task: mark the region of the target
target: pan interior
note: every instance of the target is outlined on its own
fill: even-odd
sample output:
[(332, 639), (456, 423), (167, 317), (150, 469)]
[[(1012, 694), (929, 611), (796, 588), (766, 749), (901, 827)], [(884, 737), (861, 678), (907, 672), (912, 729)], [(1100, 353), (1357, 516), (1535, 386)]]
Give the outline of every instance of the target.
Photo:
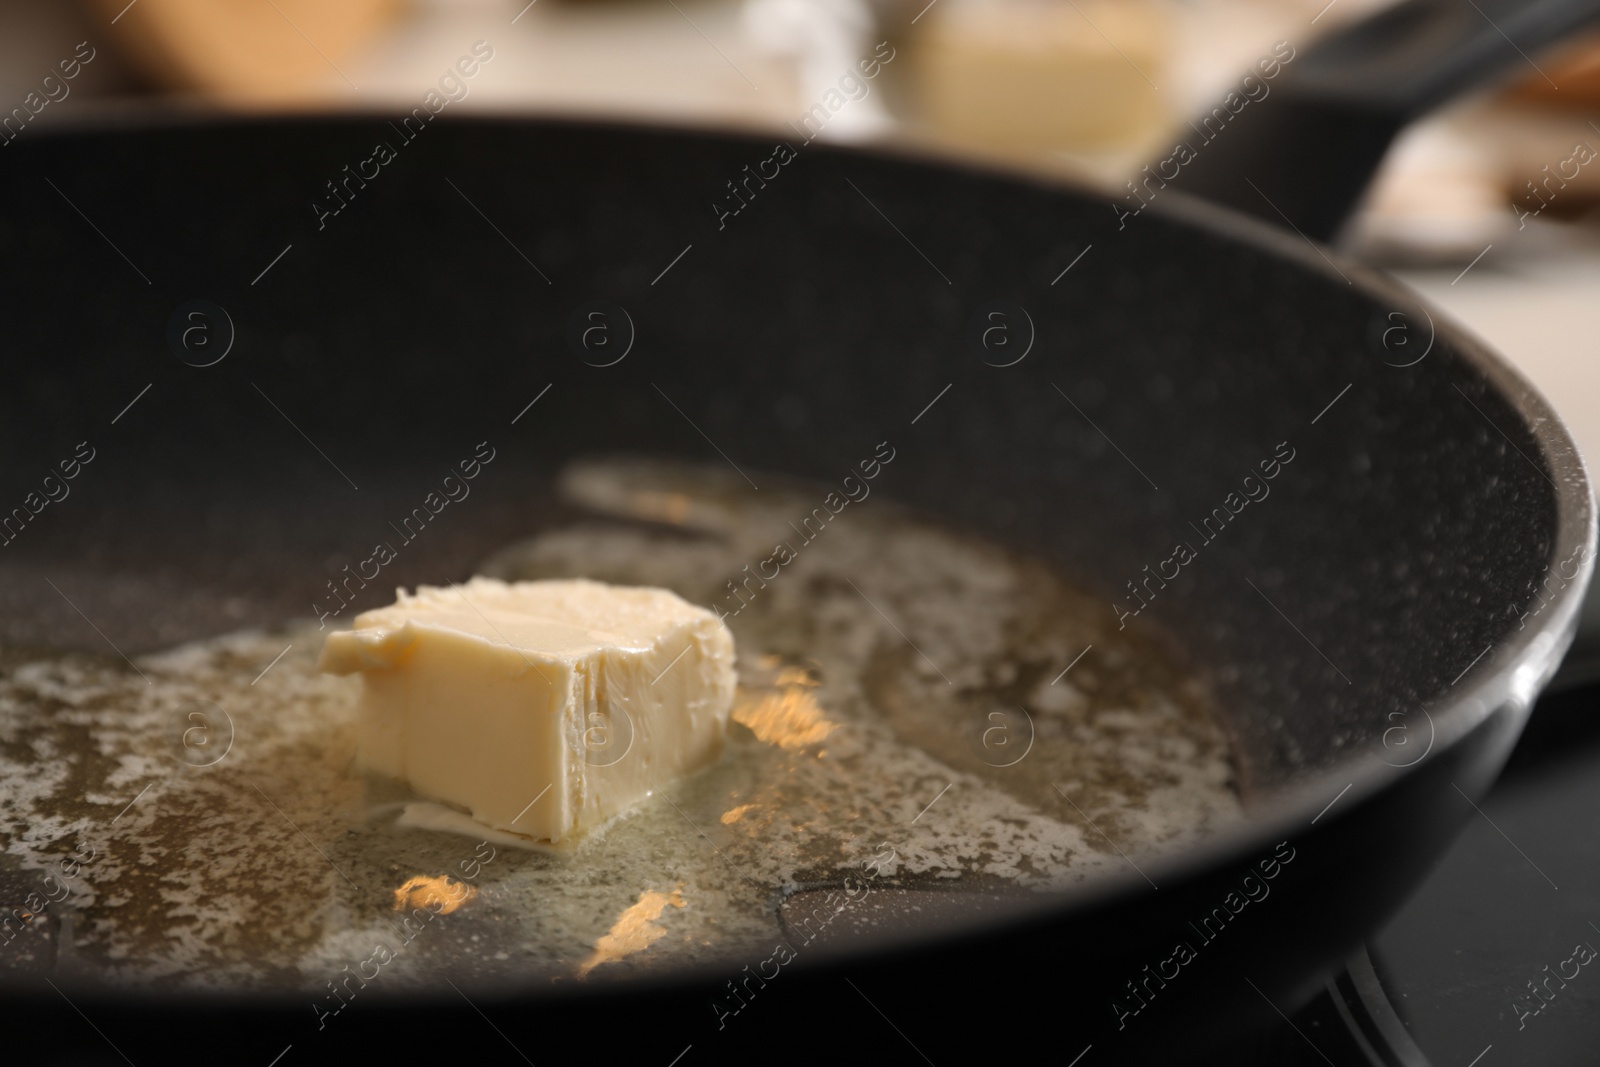
[[(1564, 543), (1549, 462), (1517, 404), (1483, 375), (1468, 345), (1414, 304), (1261, 245), (1151, 211), (1127, 220), (1094, 199), (1005, 179), (808, 146), (731, 221), (705, 207), (744, 166), (772, 149), (751, 140), (532, 122), (440, 124), (328, 218), (305, 208), (386, 123), (342, 120), (42, 137), (14, 149), (4, 216), (15, 370), (0, 485), (19, 503), (84, 444), (93, 454), (65, 497), (20, 522), (0, 559), (6, 645), (136, 655), (243, 629), (314, 625), (334, 584), (483, 444), (498, 457), (383, 573), (389, 586), (463, 579), (496, 548), (581, 518), (558, 476), (575, 459), (623, 452), (832, 485), (884, 442), (897, 454), (875, 494), (1064, 573), (1099, 603), (1096, 632), (1154, 646), (1173, 634), (1215, 701), (1247, 792), (1264, 797), (1370, 749), (1403, 716), (1434, 705), (1475, 658), (1539, 616), (1584, 546)], [(48, 177), (116, 235), (120, 258), (49, 191)], [(77, 819), (106, 831), (126, 796), (86, 795)], [(200, 359), (183, 338), (195, 309), (224, 356)], [(200, 862), (212, 847), (199, 837), (171, 862)], [(128, 770), (133, 791), (174, 766)], [(286, 887), (284, 923), (304, 911)]]

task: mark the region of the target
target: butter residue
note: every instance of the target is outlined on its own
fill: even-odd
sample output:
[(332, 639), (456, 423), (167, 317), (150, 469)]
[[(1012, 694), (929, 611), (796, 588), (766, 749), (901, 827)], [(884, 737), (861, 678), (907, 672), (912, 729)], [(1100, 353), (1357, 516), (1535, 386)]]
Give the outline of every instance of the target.
[(748, 803), (739, 805), (723, 813), (720, 817), (721, 824), (730, 825), (739, 822), (747, 812), (755, 808), (755, 804)]
[(752, 691), (741, 688), (737, 693), (732, 718), (750, 729), (759, 740), (789, 750), (800, 749), (828, 738), (837, 725), (826, 716), (809, 687), (816, 683), (786, 684), (781, 689)]
[(416, 875), (410, 878), (394, 891), (394, 910), (403, 911), (438, 904), (435, 914), (451, 914), (477, 896), (478, 888), (468, 883), (455, 881), (445, 876)]
[(665, 927), (655, 924), (668, 904), (681, 908), (685, 907), (681, 884), (669, 894), (648, 890), (642, 893), (637, 902), (622, 911), (608, 932), (598, 939), (592, 954), (579, 965), (577, 973), (580, 979), (586, 978), (590, 971), (605, 963), (617, 961), (648, 948), (667, 933)]
[[(815, 688), (819, 683), (810, 671), (804, 668), (792, 665), (783, 665), (778, 668), (775, 680), (776, 684), (784, 686), (801, 686), (811, 688)], [(761, 660), (766, 661), (775, 657), (763, 656)]]

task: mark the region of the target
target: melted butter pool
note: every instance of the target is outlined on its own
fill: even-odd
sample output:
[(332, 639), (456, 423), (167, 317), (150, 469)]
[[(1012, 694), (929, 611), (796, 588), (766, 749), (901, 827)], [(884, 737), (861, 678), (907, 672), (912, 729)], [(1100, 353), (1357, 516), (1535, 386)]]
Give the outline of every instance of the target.
[(322, 634), (313, 623), (215, 638), (136, 661), (5, 652), (0, 660), (0, 791), (0, 975), (47, 974), (125, 984), (215, 988), (291, 988), (333, 1001), (327, 984), (358, 970), (383, 987), (433, 986), (442, 974), (461, 982), (589, 981), (769, 957), (778, 938), (803, 948), (792, 905), (852, 884), (892, 890), (828, 928), (831, 945), (872, 938), (881, 909), (939, 894), (938, 923), (1002, 909), (1017, 896), (1068, 890), (1150, 854), (1184, 848), (1241, 817), (1228, 746), (1200, 681), (1168, 648), (1115, 629), (1110, 613), (1050, 568), (869, 498), (833, 509), (826, 490), (767, 482), (758, 493), (725, 471), (655, 462), (604, 461), (574, 465), (562, 478), (563, 493), (593, 517), (498, 551), (479, 572), (510, 580), (577, 576), (665, 587), (722, 612), (738, 643), (740, 690), (724, 759), (663, 791), (570, 850), (521, 850), (450, 819), (399, 818), (416, 797), (353, 770), (358, 681), (315, 673)]

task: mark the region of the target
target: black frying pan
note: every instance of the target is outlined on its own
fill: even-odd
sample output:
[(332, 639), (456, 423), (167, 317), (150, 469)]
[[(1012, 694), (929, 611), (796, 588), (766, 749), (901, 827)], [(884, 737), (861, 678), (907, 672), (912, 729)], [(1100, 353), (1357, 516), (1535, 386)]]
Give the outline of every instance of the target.
[[(17, 141), (0, 169), (8, 362), (0, 489), (20, 501), (44, 469), (90, 438), (96, 476), (0, 552), (7, 643), (141, 651), (309, 611), (351, 535), (387, 520), (468, 443), (492, 436), (504, 457), (471, 523), (454, 523), (396, 563), (395, 583), (464, 578), (484, 553), (545, 519), (553, 472), (570, 457), (618, 450), (717, 460), (707, 438), (746, 467), (824, 479), (885, 437), (900, 442), (893, 498), (1060, 565), (1114, 605), (1124, 586), (1280, 441), (1297, 453), (1269, 500), (1167, 587), (1146, 619), (1178, 634), (1213, 680), (1238, 746), (1254, 821), (1207, 847), (987, 924), (803, 965), (740, 1026), (720, 1030), (709, 1006), (726, 974), (590, 989), (480, 988), (471, 1007), (447, 987), (421, 1002), (373, 997), (323, 1034), (302, 1001), (119, 992), (26, 974), (5, 987), (26, 1053), (150, 1061), (352, 1057), (432, 1050), (515, 1063), (510, 1041), (539, 1063), (589, 1056), (650, 1062), (834, 1057), (964, 1062), (1044, 1048), (1063, 1062), (1169, 1061), (1295, 1010), (1340, 957), (1407, 895), (1492, 780), (1570, 638), (1596, 540), (1590, 488), (1569, 436), (1541, 398), (1495, 356), (1377, 274), (1327, 256), (1292, 233), (1172, 195), (1121, 228), (1102, 198), (1013, 177), (811, 144), (724, 230), (708, 207), (732, 175), (773, 153), (768, 139), (550, 121), (438, 122), (321, 229), (310, 202), (390, 129), (380, 117), (147, 125)], [(1127, 990), (1267, 858), (1291, 851), (1264, 906), (1217, 938), (1132, 1018)], [(568, 341), (574, 313), (596, 299), (625, 308), (635, 336), (629, 357), (604, 369), (582, 361)], [(1034, 342), (1027, 358), (1002, 368), (971, 327), (998, 299), (1025, 310)], [(226, 359), (183, 347), (181, 328), (195, 309)], [(261, 393), (293, 399), (296, 437)]]

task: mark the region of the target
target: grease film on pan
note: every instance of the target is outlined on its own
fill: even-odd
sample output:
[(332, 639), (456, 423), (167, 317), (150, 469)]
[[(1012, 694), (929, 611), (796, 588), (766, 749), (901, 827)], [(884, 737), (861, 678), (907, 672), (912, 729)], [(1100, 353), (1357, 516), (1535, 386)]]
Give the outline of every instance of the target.
[[(1147, 857), (1183, 849), (1242, 818), (1231, 752), (1201, 678), (1148, 632), (1119, 631), (1102, 605), (1045, 565), (898, 508), (876, 494), (895, 476), (892, 445), (851, 492), (764, 478), (759, 494), (729, 469), (629, 458), (579, 461), (561, 475), (558, 489), (579, 517), (496, 551), (477, 570), (507, 580), (572, 576), (665, 587), (723, 614), (737, 641), (739, 689), (725, 756), (566, 850), (496, 833), (354, 768), (355, 689), (314, 669), (321, 636), (316, 622), (217, 637), (135, 660), (142, 676), (114, 657), (15, 654), (0, 681), (13, 743), (0, 747), (0, 826), (17, 869), (41, 869), (80, 843), (96, 849), (96, 859), (42, 925), (71, 916), (73, 938), (35, 939), (35, 955), (0, 949), (0, 968), (47, 966), (64, 953), (85, 973), (112, 984), (316, 990), (386, 945), (377, 981), (396, 988), (517, 978), (592, 982), (765, 957), (775, 937), (795, 935), (799, 902), (832, 944), (868, 941), (891, 919), (943, 923), (1089, 883)], [(915, 904), (837, 909), (816, 920), (813, 897), (862, 878)], [(625, 725), (583, 737), (590, 761), (640, 758)], [(426, 889), (450, 910), (409, 906)]]

